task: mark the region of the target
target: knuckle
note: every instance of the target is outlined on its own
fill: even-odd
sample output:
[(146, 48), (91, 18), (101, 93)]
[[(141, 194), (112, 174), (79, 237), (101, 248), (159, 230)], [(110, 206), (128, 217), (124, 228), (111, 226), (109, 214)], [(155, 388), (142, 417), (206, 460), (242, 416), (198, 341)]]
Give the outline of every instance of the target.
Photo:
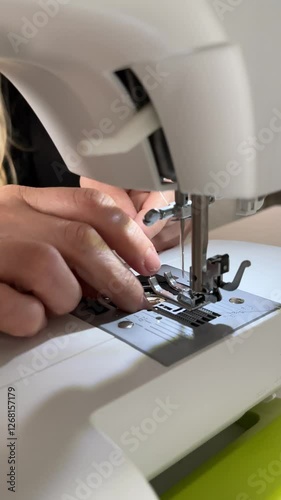
[(18, 193), (17, 193), (22, 200), (28, 203), (28, 197), (32, 188), (25, 186), (18, 186)]
[(19, 199), (27, 205), (34, 207), (36, 209), (39, 205), (40, 193), (40, 189), (28, 187), (29, 186), (16, 186), (18, 187), (18, 191), (17, 195)]
[[(107, 194), (103, 192), (96, 190), (92, 190), (93, 191), (92, 195), (93, 193), (95, 201), (100, 207), (112, 207), (116, 206), (114, 200)], [(87, 190), (90, 191), (92, 191), (91, 190)]]
[(108, 195), (96, 189), (86, 188), (81, 188), (73, 190), (74, 203), (79, 206), (83, 205), (87, 207), (87, 208), (95, 206), (99, 206), (106, 207), (115, 206), (113, 199)]
[(64, 229), (64, 237), (67, 244), (83, 246), (86, 245), (91, 233), (93, 230), (91, 226), (85, 223), (75, 222), (70, 222), (65, 224)]
[(32, 290), (41, 290), (42, 288), (49, 289), (51, 294), (52, 284), (56, 282), (56, 270), (61, 263), (61, 256), (56, 248), (48, 244), (38, 243), (32, 247), (30, 254), (29, 262), (30, 276), (32, 276)]
[[(82, 294), (81, 289), (79, 284), (72, 274), (70, 270), (61, 273), (62, 262), (64, 262), (62, 256), (56, 248), (47, 244), (38, 245), (34, 255), (31, 271), (32, 279), (32, 289), (36, 294), (40, 293), (44, 293), (44, 303), (48, 303), (48, 308), (56, 315), (63, 315), (73, 311), (81, 299)], [(63, 288), (63, 293), (58, 297), (58, 287)]]
[(34, 245), (32, 253), (32, 260), (33, 266), (39, 270), (43, 271), (48, 270), (48, 273), (53, 266), (55, 268), (59, 262), (61, 258), (59, 251), (51, 245), (43, 243), (39, 243)]
[(27, 187), (28, 186), (24, 186), (20, 185), (22, 186), (17, 186), (17, 190), (19, 195), (23, 197), (21, 198), (25, 198), (25, 197), (28, 193), (31, 188)]

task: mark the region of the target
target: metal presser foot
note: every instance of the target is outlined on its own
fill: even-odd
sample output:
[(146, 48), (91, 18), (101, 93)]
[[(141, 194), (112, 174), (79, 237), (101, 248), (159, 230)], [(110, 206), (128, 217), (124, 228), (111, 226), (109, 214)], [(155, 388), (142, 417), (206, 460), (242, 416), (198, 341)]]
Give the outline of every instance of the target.
[[(206, 196), (196, 195), (192, 195), (190, 201), (187, 195), (176, 191), (175, 203), (161, 209), (149, 211), (144, 218), (144, 224), (151, 225), (160, 220), (171, 218), (181, 221), (181, 249), (182, 265), (181, 280), (175, 278), (171, 272), (164, 273), (167, 287), (162, 287), (156, 276), (151, 277), (149, 281), (149, 285), (156, 296), (191, 311), (203, 307), (208, 304), (219, 302), (222, 300), (221, 290), (225, 290), (230, 292), (235, 290), (239, 287), (245, 271), (251, 264), (248, 260), (242, 262), (233, 281), (229, 283), (223, 282), (223, 275), (229, 272), (230, 264), (228, 254), (215, 256), (207, 259), (208, 239), (208, 217), (209, 205), (213, 203), (214, 199)], [(188, 281), (185, 279), (187, 275), (184, 268), (184, 220), (192, 218), (192, 263), (190, 270)]]
[[(149, 285), (156, 297), (177, 305), (191, 311), (205, 306), (211, 303), (215, 303), (221, 301), (221, 295), (219, 291), (216, 292), (220, 294), (219, 299), (216, 293), (207, 293), (201, 294), (193, 292), (187, 280), (185, 280), (186, 284), (181, 283), (170, 271), (164, 273), (164, 276), (167, 286), (159, 283), (159, 278), (155, 276), (148, 279)], [(248, 261), (244, 261), (239, 268), (233, 281), (228, 283), (220, 282), (220, 288), (226, 291), (234, 291), (239, 288), (245, 269), (252, 264)]]

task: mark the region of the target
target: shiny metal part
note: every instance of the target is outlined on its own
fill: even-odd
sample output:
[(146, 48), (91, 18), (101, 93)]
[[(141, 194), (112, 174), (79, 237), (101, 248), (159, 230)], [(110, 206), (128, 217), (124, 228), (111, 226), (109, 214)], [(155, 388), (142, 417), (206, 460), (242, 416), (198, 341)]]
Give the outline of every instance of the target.
[(166, 207), (158, 209), (153, 209), (148, 212), (145, 216), (143, 222), (147, 227), (152, 226), (156, 223), (162, 220), (167, 220), (174, 217), (175, 215), (175, 206), (176, 205), (172, 204)]
[(204, 196), (192, 195), (192, 265), (190, 269), (190, 277), (192, 293), (188, 295), (192, 297), (191, 304), (195, 305), (198, 301), (202, 300), (208, 303), (217, 301), (219, 302), (222, 298), (220, 289), (223, 289), (230, 292), (236, 290), (239, 286), (243, 277), (246, 268), (251, 265), (250, 261), (244, 261), (240, 266), (233, 281), (229, 283), (223, 282), (223, 275), (229, 272), (230, 267), (228, 254), (222, 255), (217, 255), (211, 258), (207, 259), (208, 242), (208, 220), (209, 198)]
[(195, 292), (187, 283), (186, 285), (178, 282), (176, 277), (170, 271), (164, 272), (164, 276), (170, 288), (176, 291), (177, 295), (174, 294), (162, 288), (155, 276), (149, 279), (149, 284), (156, 296), (172, 303), (180, 306), (190, 311), (203, 307), (211, 303), (219, 302), (222, 298), (220, 289), (230, 292), (236, 290), (240, 285), (245, 269), (251, 265), (250, 261), (245, 261), (241, 264), (233, 281), (229, 283), (224, 283), (222, 279), (222, 275), (229, 270), (229, 255), (224, 255), (222, 256), (216, 256), (207, 260), (206, 285), (206, 290), (203, 292)]
[(159, 283), (156, 277), (152, 277), (148, 280), (151, 287), (154, 293), (158, 296), (165, 299), (165, 300), (177, 305), (179, 304), (178, 299), (177, 301), (177, 296), (172, 294), (172, 293), (163, 289)]
[(230, 292), (233, 291), (237, 290), (242, 280), (244, 273), (246, 269), (247, 268), (251, 266), (251, 262), (247, 260), (242, 262), (237, 272), (233, 281), (228, 283), (226, 283), (222, 282), (221, 287), (223, 289)]
[[(151, 226), (158, 222), (162, 220), (167, 220), (172, 218), (179, 221), (184, 220), (191, 219), (192, 215), (192, 201), (188, 199), (188, 195), (184, 194), (179, 191), (175, 191), (175, 203), (170, 204), (165, 207), (157, 209), (156, 208), (149, 211), (145, 216), (143, 222), (147, 226)], [(210, 205), (215, 201), (213, 197), (208, 197), (209, 203)]]
[(167, 272), (163, 274), (165, 278), (170, 287), (178, 292), (177, 298), (178, 302), (189, 310), (193, 310), (208, 304), (209, 303), (213, 303), (217, 302), (217, 296), (210, 293), (196, 293), (191, 289), (190, 284), (184, 285), (178, 282), (171, 272)]
[(191, 203), (188, 198), (188, 195), (184, 194), (179, 191), (176, 191), (175, 196), (175, 206), (177, 213), (177, 217), (180, 221), (180, 241), (181, 259), (182, 279), (185, 275), (185, 222), (186, 218), (185, 215), (186, 207), (191, 207), (191, 216), (192, 214), (192, 208)]
[(176, 296), (162, 288), (155, 277), (149, 279), (149, 284), (157, 296), (165, 299), (191, 310), (210, 303), (218, 302), (222, 300), (221, 290), (223, 289), (230, 292), (236, 290), (239, 286), (247, 267), (251, 265), (250, 261), (244, 261), (240, 266), (233, 281), (229, 283), (223, 282), (223, 275), (229, 272), (229, 254), (217, 255), (211, 258), (207, 258), (208, 243), (209, 215), (209, 205), (214, 202), (214, 198), (198, 195), (192, 195), (190, 201), (187, 195), (177, 191), (175, 194), (175, 203), (160, 209), (154, 209), (148, 212), (144, 219), (144, 223), (148, 226), (152, 225), (161, 220), (172, 218), (180, 221), (181, 274), (183, 280), (185, 277), (185, 249), (184, 245), (185, 227), (185, 220), (192, 217), (192, 261), (190, 269), (190, 286), (181, 285), (170, 275), (165, 276), (170, 287), (178, 292)]
[(182, 219), (180, 221), (180, 240), (181, 258), (181, 262), (182, 278), (186, 277), (185, 276), (185, 221), (186, 220)]
[[(137, 312), (128, 317), (128, 313), (124, 313), (118, 310), (105, 312), (97, 315), (92, 313), (92, 307), (91, 300), (87, 309), (78, 307), (74, 314), (79, 318), (99, 328), (143, 353), (165, 366), (172, 366), (182, 360), (195, 355), (212, 345), (226, 338), (245, 326), (271, 313), (280, 309), (280, 304), (250, 294), (240, 290), (232, 294), (222, 290), (222, 301), (215, 304), (204, 306), (190, 311), (190, 307), (184, 307), (178, 301), (174, 303), (155, 296), (160, 302), (150, 309)], [(165, 265), (158, 272), (159, 280), (164, 278), (165, 273), (173, 276), (180, 280), (180, 269)], [(120, 328), (120, 323), (130, 321), (135, 325), (131, 328)]]
[(166, 280), (170, 287), (176, 291), (180, 292), (178, 293), (185, 291), (189, 289), (188, 287), (182, 284), (177, 282), (176, 279), (171, 272), (163, 273)]
[(148, 302), (151, 307), (151, 308), (155, 307), (160, 304), (164, 302), (167, 300), (162, 297), (157, 296), (156, 294), (146, 293), (145, 295)]
[[(176, 190), (175, 195), (175, 203), (159, 209), (151, 209), (145, 216), (143, 222), (146, 226), (151, 226), (162, 220), (174, 219), (180, 221), (180, 240), (181, 258), (182, 276), (184, 279), (185, 271), (185, 249), (184, 245), (185, 241), (185, 221), (194, 216), (195, 212), (192, 208), (193, 201), (197, 203), (197, 200), (204, 200), (204, 204), (206, 202), (207, 207), (214, 202), (214, 198), (208, 197), (194, 196), (194, 201), (189, 200), (188, 195)], [(202, 288), (199, 281), (197, 285), (198, 290)], [(197, 271), (199, 270), (200, 262), (195, 262), (198, 268)], [(198, 232), (195, 230), (195, 235), (201, 231), (198, 227)], [(195, 222), (194, 226), (197, 226), (197, 222)], [(202, 222), (204, 217), (202, 213)], [(194, 244), (198, 246), (198, 242)]]
[(118, 323), (118, 328), (125, 329), (132, 329), (134, 327), (134, 323), (131, 321), (122, 321)]
[(145, 216), (143, 222), (147, 226), (151, 226), (158, 222), (162, 220), (174, 219), (175, 220), (182, 220), (184, 221), (191, 218), (191, 201), (185, 196), (184, 201), (185, 199), (185, 205), (178, 205), (177, 203), (173, 203), (165, 207), (158, 209), (153, 209), (148, 212)]
[(178, 297), (178, 302), (186, 308), (187, 310), (192, 311), (205, 306), (211, 303), (215, 303), (218, 301), (216, 295), (199, 293), (194, 293), (190, 288), (190, 290), (183, 292), (179, 293)]
[(175, 219), (180, 220), (184, 220), (188, 218), (191, 218), (192, 214), (192, 203), (190, 199), (189, 201), (188, 195), (180, 192), (181, 191), (176, 191), (175, 194)]
[(208, 237), (208, 223), (209, 197), (194, 195), (192, 197), (192, 264), (190, 276), (191, 276), (191, 287), (194, 292), (201, 293), (204, 291), (204, 286), (205, 276), (207, 269), (207, 259)]
[(179, 293), (175, 295), (168, 291), (162, 288), (155, 276), (149, 279), (150, 285), (156, 295), (164, 299), (169, 302), (190, 311), (200, 308), (206, 305), (211, 302), (217, 302), (215, 297), (207, 299), (202, 293), (199, 297), (199, 294), (194, 295), (191, 290), (183, 285), (177, 283), (175, 284), (173, 283), (173, 279), (170, 278), (170, 274), (168, 273), (169, 280), (174, 285), (172, 288), (176, 289)]
[(236, 305), (240, 305), (244, 304), (245, 300), (240, 298), (232, 297), (233, 298), (229, 299), (229, 302)]

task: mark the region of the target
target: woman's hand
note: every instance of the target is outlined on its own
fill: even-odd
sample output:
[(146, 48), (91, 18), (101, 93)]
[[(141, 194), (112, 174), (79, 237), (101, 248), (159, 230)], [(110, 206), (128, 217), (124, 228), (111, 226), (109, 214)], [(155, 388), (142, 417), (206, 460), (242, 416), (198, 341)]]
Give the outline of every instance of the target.
[(160, 266), (159, 258), (153, 245), (140, 228), (130, 217), (123, 212), (109, 196), (93, 189), (81, 189), (59, 188), (37, 189), (14, 186), (0, 187), (0, 330), (15, 336), (26, 336), (35, 334), (46, 324), (48, 315), (61, 315), (71, 312), (79, 303), (82, 293), (79, 281), (82, 280), (99, 293), (112, 299), (116, 305), (125, 310), (133, 312), (146, 306), (143, 290), (138, 281), (112, 250), (116, 251), (120, 257), (139, 273), (146, 275), (156, 273)]
[[(158, 192), (128, 191), (82, 177), (80, 181), (81, 187), (94, 189), (107, 194), (111, 196), (119, 207), (136, 222), (146, 235), (152, 242), (158, 252), (173, 248), (179, 244), (180, 230), (179, 222), (170, 220), (160, 221), (152, 226), (148, 227), (143, 224), (143, 220), (146, 213), (153, 208), (161, 208), (166, 206), (175, 201), (175, 195), (174, 191)], [(188, 220), (186, 226), (186, 236), (190, 232), (191, 224)]]

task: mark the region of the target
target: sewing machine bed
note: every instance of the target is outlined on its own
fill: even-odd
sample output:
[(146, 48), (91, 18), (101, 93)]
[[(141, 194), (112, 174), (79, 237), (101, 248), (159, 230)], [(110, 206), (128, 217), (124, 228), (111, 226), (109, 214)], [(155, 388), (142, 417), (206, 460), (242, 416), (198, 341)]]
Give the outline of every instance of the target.
[[(7, 444), (7, 391), (9, 387), (16, 389), (17, 409), (17, 478), (18, 490), (14, 497), (19, 500), (48, 500), (52, 498), (77, 498), (76, 489), (94, 473), (93, 463), (100, 464), (116, 453), (116, 445), (128, 458), (125, 465), (114, 468), (114, 473), (94, 494), (95, 500), (104, 500), (109, 491), (116, 491), (116, 499), (127, 498), (128, 488), (132, 486), (135, 500), (144, 500), (147, 483), (237, 420), (247, 411), (276, 391), (281, 386), (280, 341), (280, 311), (274, 310), (276, 303), (280, 302), (281, 258), (280, 248), (239, 242), (225, 242), (221, 241), (210, 242), (210, 253), (214, 255), (219, 251), (230, 252), (232, 268), (227, 279), (231, 279), (242, 259), (251, 257), (252, 265), (245, 274), (242, 285), (250, 296), (265, 297), (273, 311), (265, 315), (268, 310), (261, 309), (262, 301), (258, 310), (263, 316), (237, 331), (194, 354), (168, 367), (152, 359), (153, 351), (146, 355), (141, 348), (137, 348), (100, 328), (89, 326), (89, 313), (84, 310), (83, 320), (70, 316), (52, 320), (48, 328), (36, 337), (22, 341), (0, 335), (0, 464), (2, 478), (6, 478), (8, 453)], [(142, 426), (150, 433), (154, 417), (161, 421), (154, 432), (131, 452), (135, 439), (131, 433), (134, 426)], [(177, 248), (162, 255), (162, 261), (174, 268), (179, 268), (179, 253)], [(182, 331), (190, 326), (175, 321), (182, 341), (189, 345), (193, 342), (182, 337)], [(163, 317), (158, 323), (165, 324), (171, 311), (146, 313)], [(0, 496), (6, 500), (7, 489), (3, 479), (0, 488)], [(95, 318), (104, 324), (104, 312), (102, 308)], [(172, 347), (173, 341), (163, 337), (159, 341)], [(123, 330), (129, 336), (133, 328)], [(187, 244), (186, 251), (187, 260), (190, 248)], [(120, 319), (111, 316), (111, 322)], [(239, 291), (234, 297), (242, 298)], [(119, 318), (126, 322), (126, 315)]]

